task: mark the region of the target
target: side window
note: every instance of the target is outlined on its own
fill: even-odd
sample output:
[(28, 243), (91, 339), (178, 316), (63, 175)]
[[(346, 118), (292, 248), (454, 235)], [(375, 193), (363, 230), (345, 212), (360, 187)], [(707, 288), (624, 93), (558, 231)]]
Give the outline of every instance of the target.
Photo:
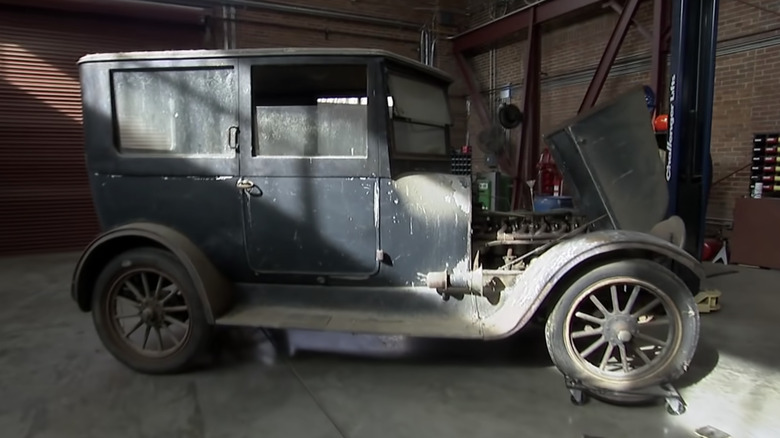
[(252, 67), (252, 89), (254, 112), (254, 134), (253, 155), (267, 157), (352, 158), (367, 157), (368, 124), (367, 65), (308, 65), (269, 65)]
[(390, 97), (392, 97), (390, 112), (394, 138), (395, 151), (400, 154), (446, 156), (448, 149), (447, 129), (452, 124), (447, 99), (447, 90), (443, 86), (428, 82), (421, 78), (410, 77), (392, 73), (388, 77)]
[(156, 154), (198, 156), (227, 156), (233, 154), (229, 137), (231, 127), (236, 125), (237, 97), (235, 83), (235, 70), (231, 67), (208, 67), (210, 68), (119, 70), (112, 72), (112, 78), (118, 145), (120, 152), (138, 154)]

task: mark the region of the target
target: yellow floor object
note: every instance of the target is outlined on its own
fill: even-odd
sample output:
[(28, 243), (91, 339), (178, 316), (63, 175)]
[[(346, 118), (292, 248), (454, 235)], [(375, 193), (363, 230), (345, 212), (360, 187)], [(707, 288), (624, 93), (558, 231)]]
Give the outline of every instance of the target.
[(720, 302), (721, 291), (713, 289), (711, 290), (704, 290), (697, 294), (695, 298), (700, 313), (708, 313), (720, 310), (721, 307)]

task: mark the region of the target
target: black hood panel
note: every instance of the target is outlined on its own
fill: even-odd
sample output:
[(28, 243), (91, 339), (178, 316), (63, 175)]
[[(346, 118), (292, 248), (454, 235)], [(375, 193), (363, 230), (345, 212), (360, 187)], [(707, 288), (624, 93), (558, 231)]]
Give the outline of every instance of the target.
[(606, 219), (599, 222), (599, 227), (647, 232), (666, 215), (668, 204), (668, 192), (663, 165), (651, 123), (651, 115), (648, 111), (643, 88), (637, 87), (613, 100), (595, 107), (564, 123), (544, 136), (551, 153), (576, 201), (578, 209), (591, 220), (606, 215)]

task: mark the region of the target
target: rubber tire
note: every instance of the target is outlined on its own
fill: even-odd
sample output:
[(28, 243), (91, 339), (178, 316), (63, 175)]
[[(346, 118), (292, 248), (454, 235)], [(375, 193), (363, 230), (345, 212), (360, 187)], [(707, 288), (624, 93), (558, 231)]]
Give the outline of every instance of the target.
[[(143, 247), (129, 250), (116, 257), (107, 264), (97, 278), (92, 297), (92, 308), (93, 322), (103, 345), (117, 360), (135, 371), (146, 374), (161, 374), (178, 373), (186, 370), (192, 366), (197, 358), (209, 347), (213, 333), (213, 326), (207, 322), (203, 303), (187, 271), (175, 256), (167, 251), (156, 248)], [(164, 358), (148, 358), (135, 353), (126, 346), (108, 322), (105, 312), (107, 295), (114, 280), (125, 273), (131, 267), (135, 268), (139, 266), (153, 267), (162, 271), (178, 284), (190, 308), (191, 332), (189, 337), (178, 351)]]
[[(555, 366), (564, 374), (590, 388), (617, 391), (636, 390), (674, 381), (685, 373), (694, 355), (698, 341), (700, 324), (698, 309), (692, 293), (682, 280), (668, 269), (660, 264), (645, 259), (631, 259), (606, 263), (586, 273), (572, 282), (561, 296), (547, 320), (545, 334), (548, 351)], [(656, 368), (632, 381), (608, 379), (591, 373), (580, 365), (576, 359), (569, 356), (564, 341), (564, 329), (566, 314), (581, 293), (594, 283), (611, 277), (629, 275), (657, 286), (661, 291), (667, 295), (678, 309), (682, 320), (682, 335), (677, 353), (661, 368)]]

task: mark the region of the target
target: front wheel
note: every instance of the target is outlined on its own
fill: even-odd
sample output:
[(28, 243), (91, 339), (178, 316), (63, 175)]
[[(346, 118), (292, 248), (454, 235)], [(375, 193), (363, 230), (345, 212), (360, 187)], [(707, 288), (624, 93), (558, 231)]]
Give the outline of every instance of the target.
[(152, 374), (178, 372), (190, 366), (209, 344), (212, 327), (208, 324), (202, 302), (187, 271), (171, 253), (155, 248), (137, 248), (125, 252), (108, 263), (97, 279), (92, 299), (93, 320), (98, 334), (103, 344), (112, 355), (127, 366), (137, 371)]
[(604, 264), (577, 279), (566, 289), (547, 320), (546, 333), (547, 346), (553, 362), (561, 372), (590, 388), (620, 392), (638, 390), (677, 379), (685, 372), (694, 354), (699, 334), (699, 314), (693, 295), (682, 281), (664, 266), (648, 260), (624, 260)]

